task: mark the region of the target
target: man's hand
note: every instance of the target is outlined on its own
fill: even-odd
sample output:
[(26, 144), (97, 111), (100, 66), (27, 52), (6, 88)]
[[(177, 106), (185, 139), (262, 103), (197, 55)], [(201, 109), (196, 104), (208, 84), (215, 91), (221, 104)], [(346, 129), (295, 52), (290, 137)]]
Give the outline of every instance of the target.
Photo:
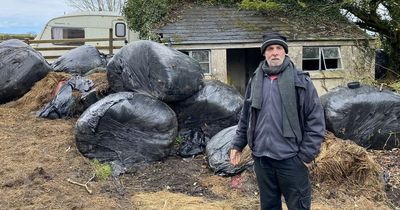
[(309, 170), (313, 169), (312, 168), (312, 162), (308, 163), (303, 162), (304, 164), (308, 169)]
[(308, 169), (309, 170), (315, 169), (314, 168), (318, 165), (314, 162), (316, 161), (311, 161), (313, 162), (307, 163), (303, 162), (304, 164)]
[(238, 165), (240, 161), (242, 152), (239, 151), (235, 149), (231, 149), (230, 152), (229, 156), (230, 158), (230, 163), (234, 166)]

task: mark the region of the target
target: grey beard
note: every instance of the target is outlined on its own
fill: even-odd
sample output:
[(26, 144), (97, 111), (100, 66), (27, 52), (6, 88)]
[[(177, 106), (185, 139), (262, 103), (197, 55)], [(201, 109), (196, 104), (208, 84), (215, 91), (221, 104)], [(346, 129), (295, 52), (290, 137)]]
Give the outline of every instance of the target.
[(278, 65), (280, 66), (270, 66), (269, 69), (269, 73), (267, 73), (271, 75), (275, 75), (279, 73), (280, 73), (280, 72), (282, 65)]

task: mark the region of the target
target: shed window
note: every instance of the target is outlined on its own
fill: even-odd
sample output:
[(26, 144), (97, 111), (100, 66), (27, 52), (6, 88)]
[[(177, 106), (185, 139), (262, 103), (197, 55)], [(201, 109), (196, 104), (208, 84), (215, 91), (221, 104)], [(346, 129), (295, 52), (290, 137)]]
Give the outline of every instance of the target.
[[(85, 38), (85, 32), (83, 28), (69, 28), (57, 27), (53, 27), (51, 30), (51, 35), (52, 39), (57, 40), (67, 39), (82, 38), (82, 39)], [(55, 43), (53, 44), (60, 45), (77, 45), (77, 46), (86, 44), (83, 42), (63, 42), (59, 43)]]
[(210, 68), (210, 51), (208, 50), (202, 50), (184, 51), (184, 50), (180, 52), (182, 52), (188, 55), (197, 61), (200, 65), (202, 69), (204, 74), (209, 74), (211, 73)]
[(125, 37), (126, 33), (126, 24), (124, 23), (116, 23), (115, 26), (115, 36), (118, 37)]
[(303, 57), (302, 62), (303, 70), (326, 70), (342, 68), (342, 65), (340, 49), (339, 47), (303, 47)]

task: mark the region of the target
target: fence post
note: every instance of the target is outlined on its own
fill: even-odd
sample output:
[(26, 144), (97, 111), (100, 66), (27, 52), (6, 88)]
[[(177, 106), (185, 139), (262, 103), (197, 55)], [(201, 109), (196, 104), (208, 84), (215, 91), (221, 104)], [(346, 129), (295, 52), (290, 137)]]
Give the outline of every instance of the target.
[(113, 53), (113, 30), (111, 27), (109, 30), (109, 54), (112, 55)]

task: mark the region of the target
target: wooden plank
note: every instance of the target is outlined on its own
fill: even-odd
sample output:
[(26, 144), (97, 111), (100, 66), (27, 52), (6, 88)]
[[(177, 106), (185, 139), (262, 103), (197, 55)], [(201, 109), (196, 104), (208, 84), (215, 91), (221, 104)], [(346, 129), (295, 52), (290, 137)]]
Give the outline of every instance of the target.
[[(33, 47), (35, 50), (40, 51), (49, 51), (66, 50), (71, 50), (77, 48), (77, 46), (71, 46), (69, 47)], [(109, 46), (93, 46), (96, 47), (98, 49), (109, 49)], [(113, 49), (119, 49), (123, 47), (124, 46), (113, 46)]]
[[(109, 41), (109, 38), (92, 38), (90, 39), (63, 39), (57, 40), (59, 39), (47, 40), (25, 40), (25, 42), (29, 44), (40, 43), (60, 43), (77, 42), (88, 42), (105, 41)], [(114, 38), (111, 40), (116, 41), (124, 41), (127, 39), (123, 38)]]
[(62, 56), (42, 56), (46, 59), (56, 59)]

